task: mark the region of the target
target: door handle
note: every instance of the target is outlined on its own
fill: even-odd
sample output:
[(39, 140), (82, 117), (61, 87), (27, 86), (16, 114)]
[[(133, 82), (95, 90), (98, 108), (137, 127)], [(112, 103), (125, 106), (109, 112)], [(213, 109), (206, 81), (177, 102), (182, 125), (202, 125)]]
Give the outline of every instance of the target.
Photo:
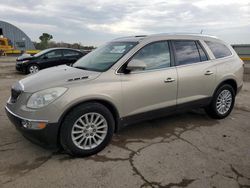
[(213, 73), (214, 72), (207, 70), (209, 71), (206, 71), (204, 75), (212, 75)]
[(176, 80), (173, 78), (168, 78), (164, 80), (165, 83), (174, 82)]

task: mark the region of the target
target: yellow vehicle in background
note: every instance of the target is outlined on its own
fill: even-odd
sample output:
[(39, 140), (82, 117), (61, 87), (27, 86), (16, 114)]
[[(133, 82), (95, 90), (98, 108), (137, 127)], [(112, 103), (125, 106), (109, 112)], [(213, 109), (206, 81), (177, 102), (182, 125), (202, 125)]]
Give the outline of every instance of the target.
[(0, 37), (0, 55), (6, 55), (6, 52), (12, 50), (13, 50), (13, 48), (9, 43), (9, 42), (8, 38)]
[[(8, 38), (1, 36), (0, 37), (0, 56), (5, 56), (9, 54), (11, 55), (12, 54), (21, 54), (25, 52), (20, 50), (14, 49), (14, 48), (11, 44), (10, 40)], [(25, 53), (31, 54), (35, 54), (39, 52), (41, 50), (26, 50)]]

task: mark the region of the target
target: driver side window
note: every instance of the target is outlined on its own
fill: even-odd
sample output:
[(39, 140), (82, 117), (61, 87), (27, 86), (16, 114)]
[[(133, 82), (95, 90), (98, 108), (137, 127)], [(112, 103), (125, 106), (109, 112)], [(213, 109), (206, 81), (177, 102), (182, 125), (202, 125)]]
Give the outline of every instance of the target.
[(160, 42), (155, 42), (147, 45), (145, 46), (141, 49), (136, 54), (131, 60), (138, 60), (143, 62), (147, 65), (146, 66), (145, 70), (151, 70), (165, 68), (170, 67), (170, 53), (169, 46), (167, 41), (158, 41)]

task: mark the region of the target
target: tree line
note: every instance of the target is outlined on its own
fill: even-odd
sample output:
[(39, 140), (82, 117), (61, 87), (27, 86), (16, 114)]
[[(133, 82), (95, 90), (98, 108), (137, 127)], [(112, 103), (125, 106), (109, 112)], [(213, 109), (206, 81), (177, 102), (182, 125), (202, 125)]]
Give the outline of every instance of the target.
[(53, 38), (53, 36), (47, 33), (44, 33), (39, 37), (40, 41), (41, 42), (33, 42), (36, 49), (41, 50), (43, 50), (49, 48), (62, 47), (78, 49), (87, 50), (92, 50), (96, 48), (97, 47), (91, 46), (85, 46), (80, 43), (72, 43), (74, 44), (63, 42), (59, 42), (51, 41)]

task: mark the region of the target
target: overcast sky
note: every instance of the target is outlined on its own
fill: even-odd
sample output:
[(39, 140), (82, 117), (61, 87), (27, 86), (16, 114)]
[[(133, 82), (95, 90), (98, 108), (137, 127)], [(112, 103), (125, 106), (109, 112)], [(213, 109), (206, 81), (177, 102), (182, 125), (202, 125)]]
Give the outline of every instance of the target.
[(44, 32), (52, 34), (55, 41), (74, 42), (80, 42), (85, 45), (98, 45), (117, 37), (131, 35), (160, 33), (177, 32), (199, 33), (202, 29), (204, 34), (215, 35), (232, 44), (239, 43), (250, 43), (250, 0), (171, 0), (152, 0), (148, 1), (144, 0), (129, 1), (123, 0), (70, 0), (0, 0), (0, 20), (6, 21), (19, 27), (35, 41), (39, 41), (39, 36)]

